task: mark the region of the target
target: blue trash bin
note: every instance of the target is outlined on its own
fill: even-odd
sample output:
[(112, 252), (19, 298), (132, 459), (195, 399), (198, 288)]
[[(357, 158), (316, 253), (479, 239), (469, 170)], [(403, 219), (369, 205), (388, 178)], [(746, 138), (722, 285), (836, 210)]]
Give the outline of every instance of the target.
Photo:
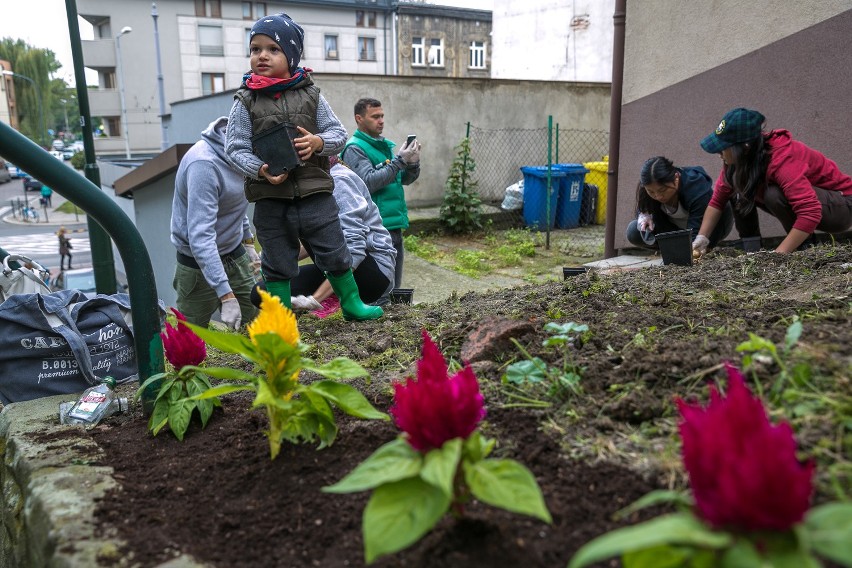
[(547, 210), (547, 180), (548, 170), (547, 166), (525, 166), (520, 168), (524, 176), (523, 213), (524, 221), (527, 227), (540, 230), (555, 227), (557, 205), (561, 184), (561, 179), (565, 177), (565, 173), (560, 171), (555, 168), (551, 168), (550, 216), (548, 223)]
[(585, 179), (585, 174), (590, 171), (581, 164), (569, 163), (565, 164), (554, 164), (552, 167), (565, 175), (560, 180), (560, 188), (555, 223), (556, 228), (565, 229), (579, 227), (582, 208), (583, 194)]

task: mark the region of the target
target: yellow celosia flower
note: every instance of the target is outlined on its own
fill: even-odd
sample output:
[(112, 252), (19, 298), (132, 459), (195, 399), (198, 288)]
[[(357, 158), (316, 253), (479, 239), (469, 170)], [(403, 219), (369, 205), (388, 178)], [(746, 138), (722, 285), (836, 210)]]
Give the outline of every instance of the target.
[(267, 333), (274, 333), (278, 335), (287, 343), (294, 346), (299, 342), (299, 333), (295, 316), (292, 311), (284, 306), (278, 297), (274, 296), (263, 290), (258, 290), (262, 299), (260, 313), (254, 321), (247, 326), (249, 337), (253, 341), (256, 336)]

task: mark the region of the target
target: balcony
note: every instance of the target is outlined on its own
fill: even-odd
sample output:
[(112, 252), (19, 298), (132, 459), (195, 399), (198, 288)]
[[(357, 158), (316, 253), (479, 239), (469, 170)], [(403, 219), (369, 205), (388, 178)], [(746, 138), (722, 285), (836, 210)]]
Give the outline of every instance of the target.
[(90, 89), (87, 91), (90, 105), (90, 111), (92, 116), (117, 116), (121, 115), (120, 96), (118, 90), (114, 89)]
[(84, 63), (86, 67), (93, 69), (115, 68), (116, 64), (116, 56), (115, 41), (112, 39), (99, 39), (95, 40), (88, 40), (82, 41), (82, 48)]

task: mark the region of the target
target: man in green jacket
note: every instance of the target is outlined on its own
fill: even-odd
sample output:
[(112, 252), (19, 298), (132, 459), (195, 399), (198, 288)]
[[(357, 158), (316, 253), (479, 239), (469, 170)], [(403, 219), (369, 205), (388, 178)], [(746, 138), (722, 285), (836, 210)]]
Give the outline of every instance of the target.
[[(420, 172), (420, 144), (416, 139), (406, 143), (400, 150), (398, 154), (394, 154), (395, 144), (382, 136), (384, 125), (384, 112), (380, 101), (370, 98), (361, 98), (356, 104), (354, 110), (357, 129), (347, 142), (340, 157), (357, 175), (363, 179), (379, 209), (385, 227), (390, 233), (393, 245), (397, 252), (394, 288), (402, 288), (403, 259), (404, 253), (402, 231), (409, 226), (408, 214), (403, 186), (411, 184), (418, 179)], [(380, 304), (388, 301), (385, 296), (376, 303)]]

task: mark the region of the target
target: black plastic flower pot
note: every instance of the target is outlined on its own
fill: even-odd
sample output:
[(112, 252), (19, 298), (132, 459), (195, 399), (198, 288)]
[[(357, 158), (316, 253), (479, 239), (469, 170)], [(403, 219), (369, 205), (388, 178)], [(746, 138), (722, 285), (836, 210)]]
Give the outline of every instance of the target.
[(588, 267), (563, 267), (563, 277), (567, 280), (568, 278), (588, 273)]
[(390, 294), (390, 302), (394, 304), (412, 304), (414, 289), (407, 289), (399, 288), (397, 289), (393, 289)]
[(745, 252), (758, 252), (761, 248), (761, 236), (756, 236), (754, 237), (744, 237), (741, 239), (742, 243), (742, 247)]
[(663, 264), (672, 264), (688, 266), (693, 265), (691, 229), (675, 231), (657, 234), (656, 238), (663, 260)]

